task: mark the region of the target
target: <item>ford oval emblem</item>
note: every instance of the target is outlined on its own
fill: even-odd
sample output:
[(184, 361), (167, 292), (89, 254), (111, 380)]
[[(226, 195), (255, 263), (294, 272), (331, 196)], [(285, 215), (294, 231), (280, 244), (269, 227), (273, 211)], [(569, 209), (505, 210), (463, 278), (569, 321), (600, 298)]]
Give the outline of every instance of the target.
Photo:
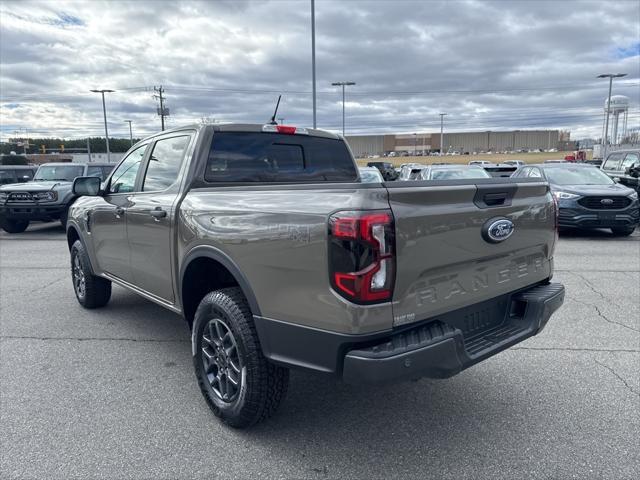
[(494, 218), (485, 223), (482, 229), (482, 235), (485, 240), (490, 243), (498, 243), (504, 241), (512, 235), (515, 229), (515, 227), (512, 221), (506, 218)]
[(603, 198), (605, 199), (601, 199), (600, 202), (603, 205), (612, 205), (614, 202), (614, 200), (609, 198)]

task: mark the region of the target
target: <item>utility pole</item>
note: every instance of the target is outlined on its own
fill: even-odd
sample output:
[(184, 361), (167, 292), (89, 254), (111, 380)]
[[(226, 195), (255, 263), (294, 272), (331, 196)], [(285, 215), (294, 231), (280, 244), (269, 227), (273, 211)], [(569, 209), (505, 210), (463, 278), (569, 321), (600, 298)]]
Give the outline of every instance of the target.
[(105, 97), (104, 93), (111, 93), (115, 90), (103, 89), (101, 90), (90, 90), (91, 92), (96, 93), (101, 93), (102, 97), (103, 111), (104, 120), (105, 134), (106, 143), (107, 157), (107, 161), (110, 162), (110, 155), (109, 140), (107, 124), (106, 110)]
[(626, 73), (621, 73), (613, 74), (610, 73), (606, 74), (602, 74), (597, 76), (597, 78), (609, 78), (609, 86), (608, 97), (606, 105), (606, 123), (604, 136), (602, 142), (602, 152), (603, 160), (606, 159), (609, 142), (608, 137), (608, 131), (610, 108), (610, 104), (612, 89), (612, 84), (613, 78), (619, 78), (623, 77), (627, 75)]
[(342, 88), (342, 132), (343, 138), (345, 135), (345, 86), (352, 86), (357, 84), (354, 82), (349, 81), (345, 81), (343, 82), (334, 82), (330, 85), (335, 86), (341, 86)]
[(90, 140), (88, 136), (87, 139), (87, 148), (88, 162), (91, 162), (91, 157)]
[(133, 146), (132, 126), (132, 121), (130, 120), (125, 120), (124, 122), (129, 124), (130, 136), (130, 145)]
[(313, 122), (313, 129), (317, 128), (316, 107), (316, 71), (315, 38), (315, 1), (311, 0), (311, 22), (312, 44), (312, 82)]
[(161, 118), (161, 130), (164, 131), (165, 125), (165, 116), (169, 115), (165, 112), (164, 103), (164, 98), (163, 96), (164, 90), (162, 86), (158, 87), (154, 87), (154, 91), (158, 92), (158, 95), (154, 95), (154, 97), (159, 99), (160, 106), (158, 110), (158, 114)]
[(440, 141), (440, 156), (443, 156), (443, 124), (444, 116), (448, 115), (446, 114), (448, 113), (440, 113), (441, 122)]
[(417, 147), (417, 133), (414, 133), (414, 156), (415, 158), (417, 151), (416, 153)]

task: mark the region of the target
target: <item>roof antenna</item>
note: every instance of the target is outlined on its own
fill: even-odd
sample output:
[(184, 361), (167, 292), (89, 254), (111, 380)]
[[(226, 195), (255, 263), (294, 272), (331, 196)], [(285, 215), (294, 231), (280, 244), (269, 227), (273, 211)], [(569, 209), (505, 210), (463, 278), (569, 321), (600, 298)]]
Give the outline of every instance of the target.
[(277, 125), (276, 118), (277, 113), (281, 97), (281, 95), (279, 95), (273, 116), (271, 118), (270, 124), (273, 125)]

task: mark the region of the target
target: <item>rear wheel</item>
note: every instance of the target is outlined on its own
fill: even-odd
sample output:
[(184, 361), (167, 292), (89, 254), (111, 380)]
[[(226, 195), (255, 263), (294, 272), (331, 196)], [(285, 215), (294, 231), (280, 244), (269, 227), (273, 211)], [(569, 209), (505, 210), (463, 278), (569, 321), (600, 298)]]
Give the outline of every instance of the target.
[(79, 303), (84, 307), (88, 309), (92, 309), (101, 307), (107, 304), (110, 298), (112, 287), (111, 282), (101, 277), (95, 276), (91, 270), (88, 256), (84, 247), (81, 241), (77, 240), (73, 245), (71, 251), (71, 265), (73, 286), (75, 294)]
[(8, 219), (4, 217), (0, 217), (0, 228), (1, 228), (8, 233), (21, 233), (25, 231), (29, 225), (29, 220), (22, 220)]
[(628, 236), (632, 234), (635, 230), (636, 226), (630, 226), (626, 227), (612, 227), (611, 230), (614, 236)]
[(285, 397), (288, 385), (289, 371), (269, 362), (263, 355), (248, 304), (239, 288), (228, 288), (211, 292), (204, 297), (195, 314), (192, 336), (194, 368), (201, 391), (213, 413), (228, 425), (237, 428), (246, 428), (271, 416)]

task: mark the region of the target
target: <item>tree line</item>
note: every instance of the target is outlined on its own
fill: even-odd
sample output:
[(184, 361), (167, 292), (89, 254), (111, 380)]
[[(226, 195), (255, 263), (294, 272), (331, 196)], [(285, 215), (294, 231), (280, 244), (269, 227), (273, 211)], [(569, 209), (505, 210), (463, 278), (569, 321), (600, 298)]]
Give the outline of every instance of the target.
[[(82, 153), (86, 152), (87, 144), (87, 139), (73, 140), (67, 140), (59, 138), (34, 138), (29, 140), (28, 154), (41, 153), (41, 146), (44, 145), (47, 153), (58, 152), (61, 150), (63, 144), (65, 153)], [(0, 143), (0, 153), (6, 155), (13, 151), (19, 154), (24, 154), (24, 146), (18, 146), (18, 142), (22, 142), (25, 140), (13, 138), (6, 142)], [(131, 147), (131, 142), (129, 139), (117, 138), (110, 138), (109, 143), (110, 151), (116, 153), (126, 152)], [(90, 148), (92, 153), (106, 153), (106, 143), (104, 137), (91, 137), (89, 140)], [(140, 138), (134, 138), (133, 143), (139, 142)], [(84, 149), (81, 151), (75, 151), (72, 149)]]

